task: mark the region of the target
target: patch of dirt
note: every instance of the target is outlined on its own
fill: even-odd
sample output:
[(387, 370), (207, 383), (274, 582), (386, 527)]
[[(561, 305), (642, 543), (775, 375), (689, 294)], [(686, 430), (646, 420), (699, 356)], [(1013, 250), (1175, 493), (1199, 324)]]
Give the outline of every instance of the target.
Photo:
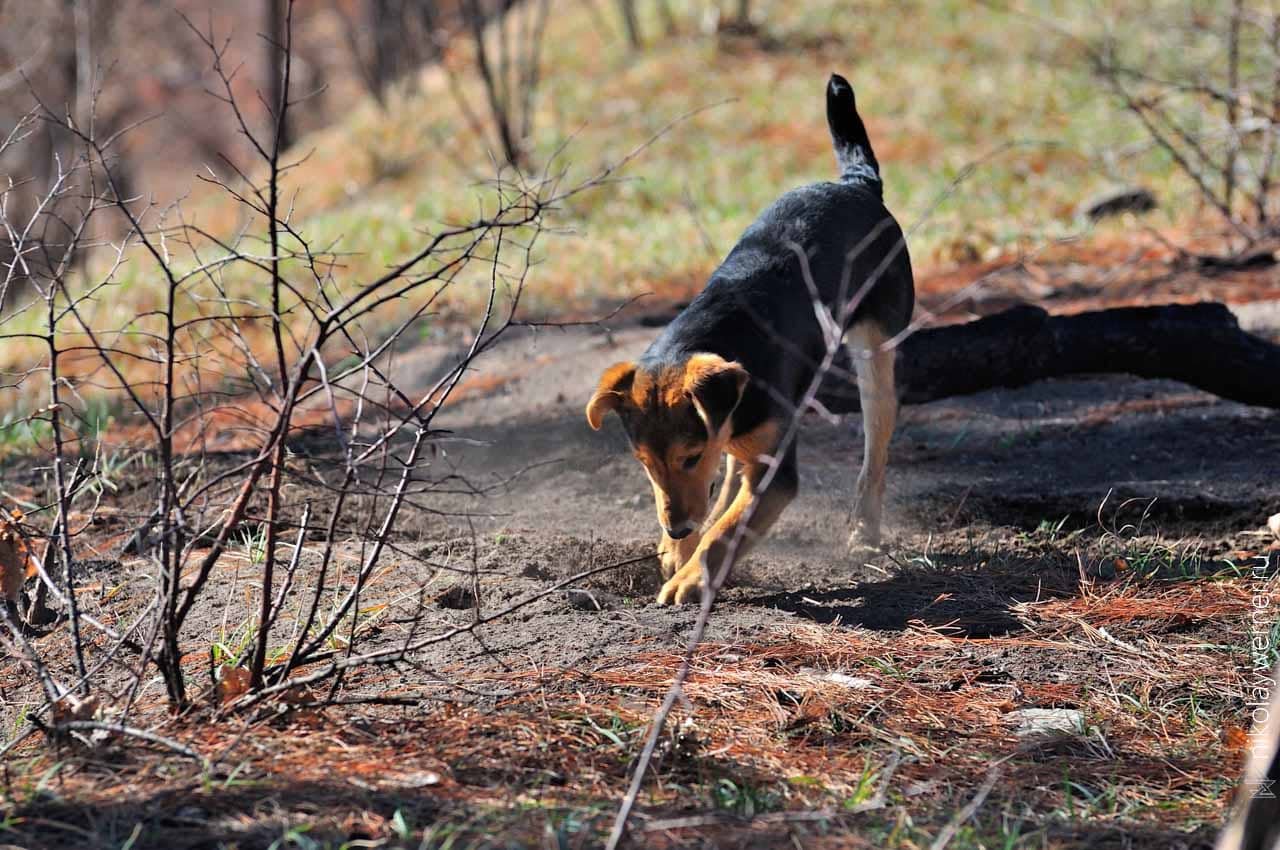
[[(1233, 532), (1257, 528), (1280, 501), (1280, 480), (1267, 472), (1268, 461), (1280, 455), (1280, 428), (1276, 412), (1223, 401), (1173, 382), (1102, 376), (1044, 382), (1017, 390), (1000, 390), (904, 408), (890, 454), (889, 524), (901, 540), (978, 525), (1035, 528), (1040, 522), (1067, 519), (1070, 527), (1094, 525), (1122, 525), (1142, 519), (1147, 531), (1162, 523), (1172, 530), (1229, 537)], [(611, 331), (573, 328), (517, 335), (495, 349), (479, 367), (481, 372), (513, 376), (486, 394), (468, 396), (441, 418), (468, 441), (444, 446), (446, 461), (480, 484), (516, 478), (471, 508), (484, 514), (490, 529), (546, 530), (614, 541), (657, 535), (644, 474), (629, 456), (619, 425), (610, 417), (600, 434), (589, 430), (581, 411), (605, 365), (638, 355), (658, 331), (633, 323)], [(840, 563), (838, 575), (865, 575), (839, 551), (861, 450), (860, 418), (853, 414), (832, 425), (815, 417), (807, 422), (800, 441), (801, 495), (782, 518), (754, 574), (766, 580), (777, 569), (826, 572), (823, 564)], [(421, 348), (401, 368), (425, 385), (435, 373), (441, 353)]]
[[(1009, 811), (1055, 847), (1209, 847), (1243, 748), (1246, 618), (1253, 590), (1247, 564), (1277, 548), (1261, 525), (1280, 505), (1280, 415), (1219, 400), (1172, 383), (1097, 376), (906, 407), (891, 450), (886, 550), (855, 558), (843, 548), (862, 445), (858, 416), (805, 421), (800, 446), (801, 493), (719, 601), (681, 702), (635, 819), (635, 846), (926, 846), (999, 760), (1006, 772), (974, 827), (987, 846), (1004, 846)], [(56, 791), (9, 791), (17, 841), (31, 847), (74, 846), (91, 832), (107, 846), (202, 847), (218, 842), (265, 848), (295, 827), (322, 842), (395, 841), (402, 830), (471, 848), (500, 835), (504, 843), (595, 846), (607, 827), (653, 713), (681, 662), (698, 609), (657, 607), (656, 524), (648, 484), (615, 422), (591, 432), (581, 410), (604, 366), (637, 355), (658, 330), (632, 321), (610, 332), (585, 328), (518, 333), (483, 360), (467, 392), (435, 424), (454, 433), (440, 443), (434, 471), (468, 482), (404, 518), (392, 552), (369, 585), (359, 650), (401, 647), (419, 636), (463, 629), (455, 638), (418, 647), (398, 666), (352, 672), (344, 694), (403, 700), (404, 705), (359, 705), (204, 726), (175, 719), (165, 732), (243, 766), (212, 778), (177, 769), (164, 753), (111, 750), (65, 760)], [(120, 555), (124, 532), (148, 515), (145, 492), (114, 496), (110, 541), (75, 570), (87, 613), (116, 623), (150, 599), (154, 570), (147, 558)], [(253, 552), (247, 546), (219, 564), (210, 603), (187, 621), (193, 644), (252, 618)], [(1080, 737), (1033, 745), (1019, 739), (1013, 717), (1023, 708), (1079, 710), (1088, 728)], [(411, 388), (429, 386), (450, 350), (425, 347), (396, 359)], [(885, 811), (850, 812), (883, 778), (895, 799)], [(296, 444), (298, 462), (323, 463), (324, 440)], [(64, 628), (34, 638), (45, 652), (67, 640)], [(320, 565), (303, 556), (295, 581), (306, 587)], [(37, 487), (34, 471), (5, 485)], [(74, 670), (65, 651), (58, 674)]]
[[(1232, 551), (1262, 552), (1270, 545), (1257, 529), (1280, 502), (1280, 484), (1266, 460), (1280, 456), (1280, 419), (1275, 412), (1224, 402), (1171, 382), (1091, 376), (905, 408), (892, 451), (888, 509), (892, 541), (885, 554), (853, 559), (843, 548), (860, 451), (859, 417), (807, 421), (800, 446), (801, 493), (764, 545), (736, 574), (713, 619), (709, 641), (733, 644), (787, 625), (810, 623), (887, 632), (929, 627), (953, 637), (984, 638), (1025, 632), (1019, 606), (1080, 594), (1082, 570), (1113, 578), (1123, 542), (1161, 549), (1168, 557), (1152, 569), (1187, 567), (1212, 573)], [(445, 447), (443, 460), (481, 486), (507, 481), (483, 499), (449, 502), (447, 509), (468, 512), (478, 530), (483, 612), (588, 568), (652, 552), (657, 529), (646, 481), (613, 420), (599, 434), (588, 429), (580, 409), (605, 364), (637, 355), (657, 331), (640, 323), (609, 332), (571, 328), (526, 335), (499, 347), (480, 369), (515, 376), (482, 396), (464, 398), (441, 421), (468, 439)], [(607, 667), (633, 652), (683, 646), (695, 611), (655, 607), (650, 601), (659, 584), (655, 563), (590, 578), (485, 629), (484, 649), (459, 660), (451, 647), (439, 659), (477, 663), (486, 654), (517, 653), (532, 662)], [(1070, 677), (1068, 659), (1015, 649), (988, 674), (1015, 681)], [(1083, 534), (1074, 546), (1038, 545), (1046, 528)], [(471, 558), (469, 544), (452, 550), (457, 563)], [(1087, 566), (1072, 556), (1082, 548), (1089, 552)], [(1176, 627), (1193, 632), (1204, 624), (1183, 622)], [(1194, 537), (1194, 553), (1175, 544)], [(1096, 543), (1110, 537), (1114, 552)]]

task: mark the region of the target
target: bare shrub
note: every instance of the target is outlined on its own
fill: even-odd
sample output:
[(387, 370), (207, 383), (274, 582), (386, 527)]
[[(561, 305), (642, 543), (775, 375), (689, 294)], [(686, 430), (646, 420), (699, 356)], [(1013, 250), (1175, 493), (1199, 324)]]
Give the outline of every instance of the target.
[(639, 50), (643, 45), (643, 39), (636, 8), (635, 0), (617, 0), (617, 5), (629, 46), (633, 50)]
[(1273, 245), (1277, 235), (1277, 138), (1280, 134), (1280, 13), (1266, 5), (1234, 0), (1230, 4), (1188, 7), (1179, 14), (1149, 16), (1144, 26), (1158, 28), (1157, 36), (1139, 41), (1108, 35), (1084, 44), (1097, 74), (1120, 105), (1136, 119), (1153, 144), (1164, 152), (1195, 188), (1199, 198), (1222, 218), (1234, 238), (1228, 261), (1244, 259), (1266, 245)]
[[(40, 187), (38, 209), (24, 218), (0, 205), (9, 253), (2, 294), (20, 277), (29, 286), (0, 321), (0, 342), (31, 352), (27, 363), (0, 381), (7, 410), (29, 406), (23, 421), (37, 426), (31, 456), (42, 466), (27, 478), (36, 503), (18, 527), (39, 555), (33, 568), (69, 631), (73, 662), (47, 656), (28, 637), (41, 628), (33, 606), (6, 605), (0, 643), (27, 667), (45, 697), (1, 754), (38, 728), (59, 739), (97, 732), (141, 737), (191, 756), (194, 751), (127, 724), (159, 675), (168, 707), (178, 712), (199, 705), (242, 709), (288, 693), (292, 704), (338, 700), (349, 671), (365, 665), (392, 664), (527, 604), (542, 593), (444, 632), (427, 628), (416, 605), (405, 638), (365, 649), (373, 578), (392, 550), (399, 559), (416, 557), (398, 544), (397, 524), (408, 510), (425, 510), (433, 493), (459, 482), (459, 473), (435, 464), (441, 433), (433, 423), (473, 363), (520, 319), (529, 263), (549, 210), (568, 197), (607, 181), (613, 167), (571, 188), (552, 180), (496, 179), (487, 185), (477, 217), (424, 234), (421, 243), (372, 280), (349, 280), (333, 247), (315, 247), (291, 215), (290, 158), (280, 143), (292, 109), (291, 1), (281, 17), (279, 97), (268, 132), (254, 129), (237, 97), (223, 39), (198, 29), (222, 88), (216, 95), (257, 154), (257, 168), (234, 181), (206, 178), (241, 208), (245, 225), (234, 233), (210, 232), (186, 217), (180, 206), (163, 207), (126, 195), (108, 164), (123, 133), (105, 136), (46, 102), (0, 143), (0, 152), (52, 127), (76, 139), (76, 155)], [(100, 517), (101, 495), (122, 485), (121, 465), (136, 461), (147, 471), (131, 483), (149, 496), (149, 508), (135, 516), (126, 550), (143, 560), (150, 598), (122, 621), (109, 623), (84, 609), (80, 575), (94, 549), (88, 532)], [(486, 303), (469, 334), (470, 345), (415, 395), (390, 377), (389, 358), (406, 333), (460, 287), (484, 287)], [(224, 600), (232, 555), (249, 563), (255, 596), (238, 609), (240, 640), (223, 642), (193, 622), (193, 612)], [(126, 266), (158, 291), (155, 309), (122, 320), (104, 306), (123, 283)], [(90, 240), (90, 225), (105, 217), (119, 219), (124, 236), (110, 243)], [(125, 435), (104, 434), (103, 403), (114, 405), (114, 421), (139, 423)], [(88, 248), (94, 260), (78, 272), (69, 259)], [(236, 452), (218, 452), (219, 440), (231, 434)], [(299, 501), (288, 494), (298, 484), (311, 495)], [(47, 226), (58, 238), (40, 239)]]
[(341, 22), (343, 37), (365, 88), (382, 108), (387, 108), (386, 92), (390, 86), (427, 62), (439, 57), (445, 24), (444, 17), (435, 0), (368, 0), (363, 5), (363, 14), (350, 15), (341, 0), (330, 0), (330, 6)]
[(455, 100), (475, 133), (498, 152), (505, 163), (517, 169), (529, 167), (528, 139), (533, 132), (537, 93), (541, 82), (542, 44), (549, 12), (549, 0), (529, 0), (521, 8), (503, 1), (496, 8), (479, 0), (462, 0), (460, 9), (472, 52), (476, 75), (484, 88), (485, 118), (481, 117), (461, 92), (456, 78), (450, 77)]

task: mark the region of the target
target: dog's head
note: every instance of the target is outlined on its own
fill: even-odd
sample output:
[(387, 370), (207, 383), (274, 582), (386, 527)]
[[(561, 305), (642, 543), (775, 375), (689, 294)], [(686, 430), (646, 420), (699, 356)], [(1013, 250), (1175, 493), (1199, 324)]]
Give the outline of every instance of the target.
[(649, 367), (630, 362), (619, 363), (607, 369), (585, 411), (590, 426), (598, 431), (608, 411), (618, 413), (637, 459), (643, 464), (653, 487), (659, 521), (670, 537), (681, 539), (694, 531), (707, 517), (721, 456), (732, 434), (731, 417), (740, 400), (748, 377), (742, 366), (713, 354), (694, 354), (682, 363)]

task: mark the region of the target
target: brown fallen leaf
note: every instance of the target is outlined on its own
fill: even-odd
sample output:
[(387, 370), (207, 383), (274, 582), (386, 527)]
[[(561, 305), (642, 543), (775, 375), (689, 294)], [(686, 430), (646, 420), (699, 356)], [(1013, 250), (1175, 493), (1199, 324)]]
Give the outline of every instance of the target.
[(1240, 727), (1233, 725), (1226, 725), (1224, 729), (1223, 738), (1228, 752), (1234, 757), (1242, 755), (1249, 742), (1249, 735), (1247, 731)]
[(23, 516), (20, 511), (14, 511), (11, 517), (0, 516), (0, 589), (6, 602), (18, 603), (22, 587), (26, 579), (36, 574), (36, 560), (30, 546), (18, 528)]
[(251, 683), (251, 676), (249, 670), (228, 664), (222, 664), (217, 669), (215, 676), (219, 701), (225, 704), (234, 700), (248, 691)]
[(100, 703), (97, 696), (89, 696), (81, 698), (73, 694), (66, 694), (53, 703), (52, 709), (53, 717), (56, 724), (71, 721), (84, 721), (93, 720), (97, 715), (100, 707)]

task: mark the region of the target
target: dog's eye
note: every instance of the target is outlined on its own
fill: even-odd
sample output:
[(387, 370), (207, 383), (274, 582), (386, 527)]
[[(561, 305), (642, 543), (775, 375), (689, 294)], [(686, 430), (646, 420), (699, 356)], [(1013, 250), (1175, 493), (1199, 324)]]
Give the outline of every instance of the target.
[(702, 458), (702, 454), (696, 454), (687, 458), (683, 463), (683, 468), (686, 470), (693, 470), (698, 465)]

